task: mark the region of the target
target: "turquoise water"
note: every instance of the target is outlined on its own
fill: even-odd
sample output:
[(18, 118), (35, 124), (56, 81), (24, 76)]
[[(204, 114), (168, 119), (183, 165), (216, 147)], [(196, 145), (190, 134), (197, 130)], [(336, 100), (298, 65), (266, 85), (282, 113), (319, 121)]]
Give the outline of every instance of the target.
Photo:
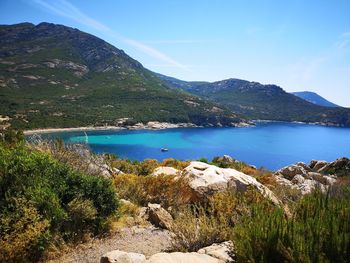
[[(89, 145), (95, 153), (116, 153), (119, 157), (137, 160), (142, 160), (146, 158), (152, 158), (160, 160), (171, 157), (184, 160), (204, 157), (210, 160), (215, 156), (230, 155), (235, 158), (257, 166), (274, 170), (299, 161), (308, 162), (313, 159), (318, 159), (330, 161), (343, 156), (350, 157), (350, 128), (327, 127), (312, 125), (284, 123), (261, 123), (254, 127), (242, 128), (187, 128), (152, 131), (147, 130), (129, 131), (101, 131), (87, 132)], [(62, 132), (42, 136), (52, 138), (62, 138), (68, 143), (85, 142), (86, 138), (83, 132)], [(169, 148), (168, 152), (160, 152), (162, 147)]]

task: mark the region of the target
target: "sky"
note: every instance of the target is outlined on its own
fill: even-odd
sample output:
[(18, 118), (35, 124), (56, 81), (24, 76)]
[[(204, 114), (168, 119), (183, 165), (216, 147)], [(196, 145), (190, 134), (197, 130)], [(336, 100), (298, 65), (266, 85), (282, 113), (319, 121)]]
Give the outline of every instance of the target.
[(238, 78), (268, 84), (276, 84), (288, 91), (313, 91), (342, 106), (350, 107), (350, 0), (208, 0), (77, 0), (0, 0), (0, 24), (12, 24), (22, 22), (31, 22), (35, 24), (42, 22), (50, 22), (73, 27), (97, 36), (112, 44), (143, 64), (148, 69), (177, 78), (190, 81), (216, 81), (229, 78)]

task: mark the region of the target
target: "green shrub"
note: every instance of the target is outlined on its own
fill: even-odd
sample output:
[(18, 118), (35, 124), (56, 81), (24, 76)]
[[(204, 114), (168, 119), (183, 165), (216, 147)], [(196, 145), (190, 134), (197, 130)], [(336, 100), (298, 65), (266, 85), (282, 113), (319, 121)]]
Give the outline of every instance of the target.
[(262, 204), (254, 205), (250, 213), (243, 217), (241, 223), (235, 227), (234, 236), (234, 241), (237, 255), (240, 262), (344, 262), (348, 262), (350, 253), (350, 193), (348, 188), (345, 194), (337, 195), (323, 194), (317, 191), (308, 196), (306, 196), (297, 203), (293, 214), (291, 218), (286, 218), (282, 210), (278, 208), (272, 208)]
[(0, 216), (0, 262), (29, 262), (37, 257), (38, 254), (44, 250), (47, 244), (49, 233), (48, 234), (49, 221), (42, 218), (32, 203), (24, 198), (7, 198), (7, 206), (2, 208)]
[[(23, 211), (30, 210), (35, 220), (46, 223), (45, 227), (38, 228), (47, 231), (51, 237), (61, 236), (65, 241), (75, 241), (81, 237), (80, 233), (90, 232), (96, 234), (105, 231), (109, 217), (115, 215), (119, 204), (112, 180), (96, 176), (85, 175), (54, 159), (49, 154), (29, 149), (23, 145), (11, 148), (0, 146), (0, 211), (7, 211), (6, 220), (16, 221), (17, 215), (15, 211), (10, 209), (13, 205), (11, 200), (28, 200), (21, 203)], [(33, 239), (28, 238), (29, 241), (18, 248), (17, 255), (25, 255), (28, 248), (39, 257), (41, 252), (44, 251), (47, 243), (37, 242)], [(16, 229), (5, 230), (0, 227), (0, 237), (6, 235), (11, 238), (17, 235)]]

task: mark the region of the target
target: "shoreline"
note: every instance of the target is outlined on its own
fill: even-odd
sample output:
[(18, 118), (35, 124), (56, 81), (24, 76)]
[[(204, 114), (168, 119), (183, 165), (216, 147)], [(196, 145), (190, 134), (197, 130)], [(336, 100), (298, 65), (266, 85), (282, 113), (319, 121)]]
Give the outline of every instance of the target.
[(28, 130), (23, 131), (24, 135), (42, 134), (59, 132), (90, 131), (119, 130), (158, 130), (176, 128), (199, 128), (203, 126), (198, 126), (192, 123), (177, 123), (177, 124), (162, 122), (149, 122), (146, 124), (140, 123), (130, 126), (85, 126), (81, 127), (61, 128), (44, 128)]
[(51, 133), (60, 132), (64, 132), (83, 131), (89, 131), (108, 130), (118, 130), (127, 129), (123, 127), (113, 126), (95, 126), (97, 127), (91, 126), (87, 126), (86, 127), (82, 127), (62, 128), (43, 128), (39, 129), (25, 130), (23, 131), (24, 135), (31, 135), (39, 133), (40, 134)]
[[(153, 121), (155, 122), (149, 122), (146, 124), (140, 123), (130, 126), (85, 126), (81, 127), (59, 128), (43, 128), (28, 130), (23, 131), (24, 135), (42, 134), (60, 132), (72, 132), (77, 131), (75, 132), (83, 131), (81, 132), (88, 131), (101, 131), (108, 130), (112, 131), (125, 130), (157, 130), (179, 128), (202, 128), (205, 126), (199, 126), (192, 123), (178, 123), (176, 124), (163, 122), (159, 122)], [(311, 123), (294, 121), (290, 121), (264, 120), (252, 120), (252, 123), (287, 123), (307, 125), (316, 125), (330, 127), (345, 127), (340, 125), (325, 123)], [(256, 125), (239, 125), (235, 126), (231, 126), (234, 128), (238, 128), (251, 127)]]

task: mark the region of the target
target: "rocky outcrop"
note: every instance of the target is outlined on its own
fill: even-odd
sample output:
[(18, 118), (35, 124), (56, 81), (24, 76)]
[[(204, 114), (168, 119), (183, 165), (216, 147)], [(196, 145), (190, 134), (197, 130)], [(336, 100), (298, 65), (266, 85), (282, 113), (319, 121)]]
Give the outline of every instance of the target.
[(153, 176), (157, 176), (162, 174), (165, 175), (177, 175), (181, 172), (180, 171), (172, 167), (162, 166), (163, 167), (159, 167), (154, 170), (152, 174)]
[(145, 124), (143, 123), (137, 123), (133, 125), (129, 126), (126, 126), (127, 128), (131, 130), (146, 129), (152, 129), (156, 130), (160, 129), (179, 128), (198, 127), (200, 127), (192, 123), (170, 123), (166, 122), (150, 121)]
[(165, 229), (171, 229), (171, 228), (173, 224), (173, 219), (169, 212), (168, 212), (163, 208), (162, 208), (160, 204), (153, 204), (149, 203), (147, 207), (141, 209), (140, 213), (140, 217), (148, 221), (157, 227), (159, 227)]
[(327, 166), (331, 171), (331, 169), (343, 167), (343, 161), (336, 161), (332, 163), (328, 163), (325, 161), (316, 161), (314, 160), (308, 165), (302, 162), (293, 165), (287, 166), (279, 170), (275, 174), (277, 182), (283, 185), (299, 190), (303, 195), (309, 193), (316, 188), (319, 188), (320, 190), (325, 192), (328, 188), (330, 186), (336, 182), (336, 175), (327, 173)]
[(184, 169), (183, 174), (184, 176), (188, 177), (191, 188), (201, 195), (209, 195), (218, 192), (227, 190), (231, 190), (235, 191), (242, 192), (246, 191), (249, 187), (253, 187), (264, 196), (269, 199), (274, 203), (279, 206), (280, 202), (271, 190), (266, 187), (260, 183), (253, 177), (251, 176), (230, 168), (220, 168), (216, 166), (201, 162), (192, 161), (189, 166)]
[(323, 174), (328, 174), (335, 175), (339, 177), (344, 176), (350, 176), (350, 159), (345, 157), (337, 159), (333, 162), (327, 164), (319, 169), (319, 172)]
[(227, 241), (220, 244), (215, 244), (201, 249), (196, 252), (188, 253), (177, 252), (167, 253), (158, 253), (153, 255), (147, 260), (144, 255), (135, 253), (130, 253), (118, 250), (111, 251), (102, 256), (100, 262), (103, 263), (225, 263), (234, 262), (232, 250), (233, 250), (233, 245), (231, 241)]

